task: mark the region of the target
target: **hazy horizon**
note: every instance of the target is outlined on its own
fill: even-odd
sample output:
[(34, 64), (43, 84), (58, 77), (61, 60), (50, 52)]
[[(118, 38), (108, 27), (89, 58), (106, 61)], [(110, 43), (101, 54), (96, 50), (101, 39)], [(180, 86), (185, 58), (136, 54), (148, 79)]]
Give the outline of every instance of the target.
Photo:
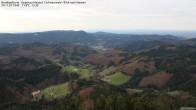
[(154, 35), (152, 34), (161, 35), (172, 35), (180, 37), (191, 38), (196, 38), (196, 30), (157, 30), (141, 29), (133, 29), (121, 30), (117, 30), (101, 29), (96, 29), (92, 30), (42, 30), (28, 31), (24, 32), (26, 31), (16, 32), (0, 32), (0, 34), (3, 33), (13, 34), (34, 33), (41, 32), (56, 31), (84, 31), (88, 33), (104, 32), (106, 33), (121, 34), (129, 34), (142, 35), (146, 34), (144, 35)]

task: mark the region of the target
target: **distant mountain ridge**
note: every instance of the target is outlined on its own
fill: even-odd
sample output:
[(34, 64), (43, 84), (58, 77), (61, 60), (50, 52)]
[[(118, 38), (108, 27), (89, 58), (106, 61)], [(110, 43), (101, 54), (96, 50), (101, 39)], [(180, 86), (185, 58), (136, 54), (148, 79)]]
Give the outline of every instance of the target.
[(186, 38), (195, 38), (196, 36), (196, 30), (162, 30), (158, 29), (160, 30), (152, 29), (130, 29), (126, 30), (86, 30), (86, 32), (92, 32), (90, 33), (95, 32), (100, 32), (100, 31), (112, 33), (121, 34), (126, 34), (124, 33), (128, 34), (132, 34), (139, 35), (143, 34), (144, 35), (149, 34), (147, 35), (153, 34), (164, 35), (168, 34), (176, 36), (180, 36)]
[(106, 44), (117, 43), (123, 43), (129, 41), (129, 42), (136, 41), (141, 41), (141, 40), (145, 41), (164, 40), (182, 40), (183, 38), (178, 37), (171, 35), (142, 35), (124, 34), (118, 34), (102, 32), (90, 33), (88, 33), (84, 31), (46, 31), (44, 32), (23, 33), (0, 33), (0, 43), (31, 43), (35, 42), (48, 43), (59, 43), (63, 42), (72, 43), (93, 43), (97, 42), (101, 40), (102, 41)]
[(0, 34), (0, 42), (3, 43), (7, 43), (11, 42), (18, 43), (25, 43), (40, 42), (45, 43), (62, 42), (72, 42), (72, 43), (80, 41), (81, 42), (85, 42), (91, 40), (90, 34), (87, 33), (83, 31), (46, 31), (48, 32), (43, 32), (27, 33), (13, 33), (15, 34), (6, 33)]

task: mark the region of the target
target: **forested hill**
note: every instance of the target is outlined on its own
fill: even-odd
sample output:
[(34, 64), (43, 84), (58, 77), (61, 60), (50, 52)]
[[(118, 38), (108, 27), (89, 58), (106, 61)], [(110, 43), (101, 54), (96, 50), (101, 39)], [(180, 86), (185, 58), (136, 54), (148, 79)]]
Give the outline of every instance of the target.
[(78, 42), (78, 41), (83, 43), (86, 42), (91, 41), (92, 39), (91, 35), (83, 31), (46, 31), (48, 32), (43, 32), (27, 33), (16, 33), (12, 34), (8, 33), (4, 33), (0, 34), (0, 42), (3, 43), (23, 43), (40, 42), (45, 43), (62, 42)]

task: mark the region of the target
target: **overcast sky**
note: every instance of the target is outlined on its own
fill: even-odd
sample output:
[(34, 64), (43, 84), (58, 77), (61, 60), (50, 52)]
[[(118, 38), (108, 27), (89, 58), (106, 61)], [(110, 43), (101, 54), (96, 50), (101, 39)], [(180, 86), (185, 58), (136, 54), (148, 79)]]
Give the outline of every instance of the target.
[(182, 30), (196, 30), (196, 0), (81, 0), (87, 3), (84, 5), (49, 5), (41, 6), (38, 8), (5, 8), (0, 6), (0, 32), (22, 32), (32, 31), (55, 30), (78, 30), (101, 29), (111, 29), (115, 30), (130, 29), (149, 29)]

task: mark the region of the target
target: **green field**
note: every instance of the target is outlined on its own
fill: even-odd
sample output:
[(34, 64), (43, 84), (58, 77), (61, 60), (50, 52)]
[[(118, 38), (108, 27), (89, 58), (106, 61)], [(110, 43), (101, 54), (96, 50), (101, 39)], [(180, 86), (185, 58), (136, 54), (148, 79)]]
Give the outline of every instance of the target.
[(52, 99), (56, 98), (60, 98), (67, 95), (69, 92), (68, 87), (68, 83), (63, 83), (65, 84), (61, 84), (54, 86), (49, 87), (43, 90), (41, 90), (40, 95), (40, 96), (44, 95), (46, 99), (48, 99), (52, 98)]
[(144, 91), (141, 89), (134, 89), (128, 88), (131, 90), (135, 93), (140, 93)]
[(90, 75), (90, 71), (87, 69), (79, 69), (80, 78), (88, 78)]
[(103, 80), (108, 82), (114, 85), (120, 85), (125, 83), (132, 78), (131, 77), (131, 76), (126, 75), (120, 72), (116, 73), (112, 75), (107, 76), (104, 78), (103, 79)]
[(75, 73), (78, 72), (78, 68), (77, 68), (73, 66), (65, 66), (67, 67), (63, 67), (63, 72), (71, 73)]
[(77, 68), (73, 66), (66, 66), (68, 67), (63, 67), (62, 71), (63, 69), (63, 72), (72, 73), (78, 73), (80, 75), (80, 79), (83, 78), (88, 78), (90, 75), (90, 71), (87, 69)]
[(166, 92), (169, 94), (173, 96), (175, 96), (179, 94), (179, 91), (169, 91), (171, 92)]
[(61, 67), (65, 67), (63, 65), (59, 63), (54, 63), (57, 65)]
[[(65, 83), (61, 84), (49, 87), (43, 90), (41, 90), (39, 97), (40, 95), (40, 98), (44, 95), (46, 99), (51, 99), (60, 98), (67, 95), (70, 91), (68, 89), (68, 83)], [(78, 73), (80, 75), (80, 79), (83, 78), (88, 78), (90, 75), (90, 71), (87, 69), (83, 69), (77, 68), (73, 66), (69, 66), (65, 67), (63, 65), (59, 64), (62, 68), (62, 71), (65, 72), (72, 74), (73, 73)]]
[(57, 63), (61, 61), (61, 58), (57, 58), (51, 55), (46, 55), (48, 54), (45, 55), (41, 54), (47, 58), (45, 59), (48, 59), (54, 63)]
[(114, 69), (114, 66), (110, 66), (112, 67), (107, 68), (98, 74), (101, 74), (99, 75), (104, 76), (108, 73)]
[(143, 90), (141, 89), (131, 89), (135, 92), (138, 93), (143, 92)]

